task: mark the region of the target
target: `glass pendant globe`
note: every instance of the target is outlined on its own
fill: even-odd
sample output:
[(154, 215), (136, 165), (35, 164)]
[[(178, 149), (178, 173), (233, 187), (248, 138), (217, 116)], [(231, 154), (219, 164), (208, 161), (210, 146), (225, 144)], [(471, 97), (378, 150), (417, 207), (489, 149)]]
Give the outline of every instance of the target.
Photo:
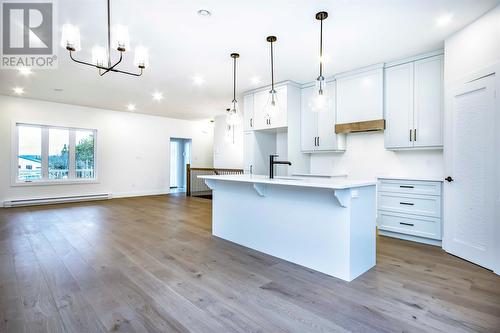
[(326, 86), (325, 80), (321, 77), (316, 80), (316, 83), (314, 93), (309, 102), (309, 107), (312, 112), (321, 112), (326, 111), (331, 109), (332, 105), (332, 99)]
[(269, 93), (268, 100), (265, 106), (265, 108), (264, 112), (265, 116), (269, 118), (273, 118), (279, 113), (280, 109), (279, 103), (276, 91), (272, 90)]
[(238, 102), (234, 100), (232, 103), (231, 108), (230, 108), (226, 117), (226, 124), (229, 126), (235, 126), (240, 124), (241, 120), (239, 110), (239, 106)]

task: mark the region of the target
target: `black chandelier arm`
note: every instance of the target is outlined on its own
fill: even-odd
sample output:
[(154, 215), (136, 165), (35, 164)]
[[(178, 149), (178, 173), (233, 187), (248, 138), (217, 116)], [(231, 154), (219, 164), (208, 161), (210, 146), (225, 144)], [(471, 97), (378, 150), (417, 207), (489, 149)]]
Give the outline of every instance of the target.
[(118, 61), (113, 65), (107, 69), (102, 73), (100, 73), (100, 76), (102, 76), (109, 72), (110, 70), (111, 72), (114, 68), (115, 67), (120, 63), (121, 63), (122, 59), (122, 56), (123, 52), (120, 52), (120, 57)]
[[(101, 76), (111, 71), (111, 72), (115, 72), (140, 77), (138, 76), (142, 76), (143, 72), (143, 68), (140, 68), (140, 72), (138, 73), (129, 72), (116, 69), (114, 67), (120, 63), (122, 59), (122, 55), (120, 53), (120, 60), (112, 66), (109, 68), (92, 64), (87, 62), (76, 59), (73, 56), (72, 51), (69, 51), (71, 60), (72, 60), (77, 63), (93, 67), (99, 69), (99, 72)], [(103, 70), (106, 72), (101, 73), (101, 70)]]

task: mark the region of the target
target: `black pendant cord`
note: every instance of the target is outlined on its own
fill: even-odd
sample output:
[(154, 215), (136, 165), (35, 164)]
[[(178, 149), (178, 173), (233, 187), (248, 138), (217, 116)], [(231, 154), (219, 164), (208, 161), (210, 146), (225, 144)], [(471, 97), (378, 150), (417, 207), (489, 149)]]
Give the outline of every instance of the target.
[(322, 77), (323, 69), (323, 45), (322, 41), (323, 27), (323, 19), (321, 19), (320, 22), (320, 78)]
[(271, 40), (270, 44), (271, 62), (271, 72), (272, 88), (271, 92), (273, 92), (275, 91), (274, 86), (274, 70), (273, 53), (273, 43)]
[(233, 76), (233, 107), (234, 109), (234, 104), (236, 101), (235, 93), (236, 89), (236, 57), (234, 57)]
[(108, 50), (107, 48), (108, 62), (108, 67), (111, 67), (111, 42), (110, 23), (110, 0), (107, 0), (107, 35), (108, 41), (107, 39), (107, 44)]

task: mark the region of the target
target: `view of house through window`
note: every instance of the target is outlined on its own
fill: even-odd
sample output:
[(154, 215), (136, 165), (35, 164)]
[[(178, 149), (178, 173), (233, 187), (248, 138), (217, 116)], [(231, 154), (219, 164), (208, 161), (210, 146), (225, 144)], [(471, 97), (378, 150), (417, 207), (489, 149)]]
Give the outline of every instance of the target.
[(42, 132), (40, 127), (24, 126), (18, 126), (18, 136), (19, 140), (18, 153), (18, 179), (22, 181), (36, 180), (42, 178), (41, 158), (42, 136)]
[(17, 172), (17, 180), (22, 182), (82, 179), (95, 179), (95, 160), (96, 144), (95, 140), (96, 130), (79, 129), (55, 127), (35, 125), (17, 124), (18, 147), (17, 156), (18, 165)]

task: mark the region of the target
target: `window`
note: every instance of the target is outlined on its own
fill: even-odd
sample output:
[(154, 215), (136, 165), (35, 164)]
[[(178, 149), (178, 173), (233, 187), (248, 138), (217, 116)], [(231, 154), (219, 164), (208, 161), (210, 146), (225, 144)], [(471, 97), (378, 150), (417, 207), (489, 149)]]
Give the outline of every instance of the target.
[(17, 173), (15, 178), (17, 183), (38, 183), (91, 181), (96, 180), (96, 130), (22, 124), (16, 124), (17, 142), (15, 155), (17, 162)]

